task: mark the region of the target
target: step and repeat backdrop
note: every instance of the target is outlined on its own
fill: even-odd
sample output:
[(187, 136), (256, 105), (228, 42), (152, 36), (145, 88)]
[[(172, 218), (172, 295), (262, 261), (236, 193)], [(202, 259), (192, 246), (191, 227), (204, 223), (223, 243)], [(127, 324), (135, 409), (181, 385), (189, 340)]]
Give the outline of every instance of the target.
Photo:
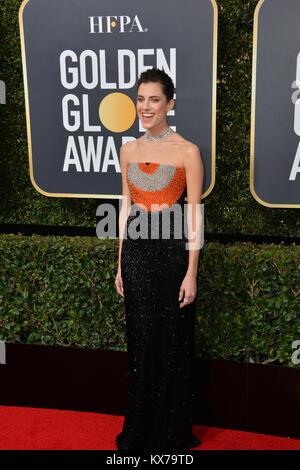
[(205, 165), (205, 177), (203, 185), (203, 198), (212, 191), (215, 175), (216, 62), (217, 46), (217, 10), (215, 1), (192, 1), (184, 4), (170, 0), (148, 2), (115, 0), (51, 0), (24, 0), (20, 10), (20, 27), (26, 103), (30, 173), (32, 183), (37, 190), (46, 196), (61, 197), (89, 197), (96, 198), (121, 197), (121, 180), (119, 158), (119, 149), (124, 142), (138, 138), (145, 132), (136, 113), (137, 80), (143, 71), (153, 67), (162, 69), (171, 76), (175, 86), (175, 108), (168, 113), (168, 124), (186, 138), (199, 146)]
[(300, 67), (300, 31), (299, 27), (300, 9), (300, 2), (296, 0), (263, 0), (258, 3), (255, 12), (253, 42), (252, 116), (251, 125), (251, 173), (250, 186), (253, 197), (261, 204), (271, 207), (300, 208)]
[[(141, 72), (152, 67), (163, 68), (172, 78), (175, 85), (175, 108), (168, 113), (169, 126), (200, 147), (205, 169), (203, 188), (203, 199), (211, 192), (215, 183), (216, 127), (217, 3), (209, 0), (187, 2), (183, 9), (181, 3), (170, 0), (142, 4), (137, 0), (127, 1), (125, 9), (123, 1), (73, 0), (24, 0), (19, 13), (26, 109), (30, 173), (32, 184), (42, 194), (54, 197), (119, 198), (121, 193), (119, 149), (124, 142), (140, 137), (145, 131), (136, 113), (136, 84)], [(254, 17), (250, 176), (250, 189), (253, 196), (260, 204), (271, 207), (300, 207), (300, 141), (300, 60), (298, 19), (300, 14), (300, 3), (296, 0), (260, 0), (257, 5)]]

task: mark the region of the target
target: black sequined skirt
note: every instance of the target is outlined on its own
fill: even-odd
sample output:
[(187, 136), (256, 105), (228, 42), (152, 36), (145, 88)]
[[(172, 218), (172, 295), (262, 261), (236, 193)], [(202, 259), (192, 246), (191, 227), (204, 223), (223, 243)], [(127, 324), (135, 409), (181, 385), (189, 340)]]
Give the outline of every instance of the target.
[(187, 450), (202, 444), (192, 433), (192, 406), (193, 402), (192, 381), (194, 362), (194, 302), (180, 309), (179, 290), (187, 270), (189, 257), (184, 240), (140, 240), (124, 239), (122, 244), (121, 261), (121, 271), (123, 283), (126, 315), (126, 326), (128, 361), (128, 383), (127, 402), (123, 430), (116, 438), (117, 450), (140, 450), (169, 451)]

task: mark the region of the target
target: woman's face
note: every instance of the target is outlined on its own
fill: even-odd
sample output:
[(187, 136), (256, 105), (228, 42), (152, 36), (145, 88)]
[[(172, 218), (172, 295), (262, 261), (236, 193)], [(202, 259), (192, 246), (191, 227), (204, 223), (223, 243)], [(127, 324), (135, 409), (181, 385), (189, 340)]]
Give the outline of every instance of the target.
[(174, 103), (173, 99), (168, 102), (165, 94), (163, 93), (161, 84), (156, 82), (150, 82), (141, 84), (138, 89), (137, 100), (137, 113), (141, 121), (143, 127), (148, 129), (155, 127), (161, 128), (166, 126), (166, 113), (173, 108)]

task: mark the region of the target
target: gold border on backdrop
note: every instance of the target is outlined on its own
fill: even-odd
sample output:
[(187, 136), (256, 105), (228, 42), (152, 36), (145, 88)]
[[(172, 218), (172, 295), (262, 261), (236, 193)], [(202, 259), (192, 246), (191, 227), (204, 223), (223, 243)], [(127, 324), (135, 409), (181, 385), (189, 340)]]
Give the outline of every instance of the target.
[(262, 205), (269, 207), (288, 208), (299, 208), (300, 204), (272, 204), (262, 200), (256, 193), (254, 187), (254, 159), (255, 137), (255, 121), (256, 99), (256, 79), (257, 51), (258, 27), (258, 18), (259, 12), (264, 0), (259, 0), (254, 13), (253, 38), (253, 46), (252, 69), (252, 87), (251, 110), (251, 124), (250, 147), (250, 189), (251, 193), (256, 201)]
[(214, 11), (213, 34), (213, 60), (212, 83), (212, 139), (211, 146), (212, 150), (211, 161), (211, 182), (209, 188), (202, 194), (201, 199), (202, 199), (208, 196), (212, 190), (215, 184), (216, 157), (216, 103), (217, 81), (217, 55), (218, 33), (218, 9), (217, 5), (216, 0), (210, 0), (212, 6)]
[[(25, 96), (26, 119), (27, 133), (30, 176), (32, 184), (37, 191), (45, 196), (54, 197), (92, 198), (121, 199), (123, 195), (102, 194), (50, 193), (43, 190), (38, 186), (34, 179), (33, 172), (32, 155), (31, 132), (30, 118), (29, 99), (27, 74), (25, 45), (23, 21), (23, 12), (25, 7), (30, 0), (23, 0), (19, 10), (19, 24), (21, 44), (21, 49), (23, 73), (24, 90)], [(213, 7), (214, 13), (213, 38), (213, 72), (212, 95), (212, 158), (211, 179), (211, 183), (206, 192), (202, 194), (202, 198), (205, 198), (212, 190), (215, 184), (216, 150), (216, 89), (217, 67), (217, 50), (218, 16), (218, 10), (216, 0), (210, 0)]]

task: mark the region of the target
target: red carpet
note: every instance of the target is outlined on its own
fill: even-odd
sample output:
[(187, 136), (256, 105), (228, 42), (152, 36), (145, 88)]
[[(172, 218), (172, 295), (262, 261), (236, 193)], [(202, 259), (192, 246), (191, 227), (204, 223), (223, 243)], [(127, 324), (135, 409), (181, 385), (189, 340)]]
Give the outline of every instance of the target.
[[(0, 450), (116, 450), (114, 439), (117, 433), (121, 432), (124, 417), (104, 414), (58, 410), (4, 406), (0, 406)], [(300, 440), (232, 430), (200, 426), (194, 426), (194, 434), (203, 442), (198, 450), (300, 450)]]

